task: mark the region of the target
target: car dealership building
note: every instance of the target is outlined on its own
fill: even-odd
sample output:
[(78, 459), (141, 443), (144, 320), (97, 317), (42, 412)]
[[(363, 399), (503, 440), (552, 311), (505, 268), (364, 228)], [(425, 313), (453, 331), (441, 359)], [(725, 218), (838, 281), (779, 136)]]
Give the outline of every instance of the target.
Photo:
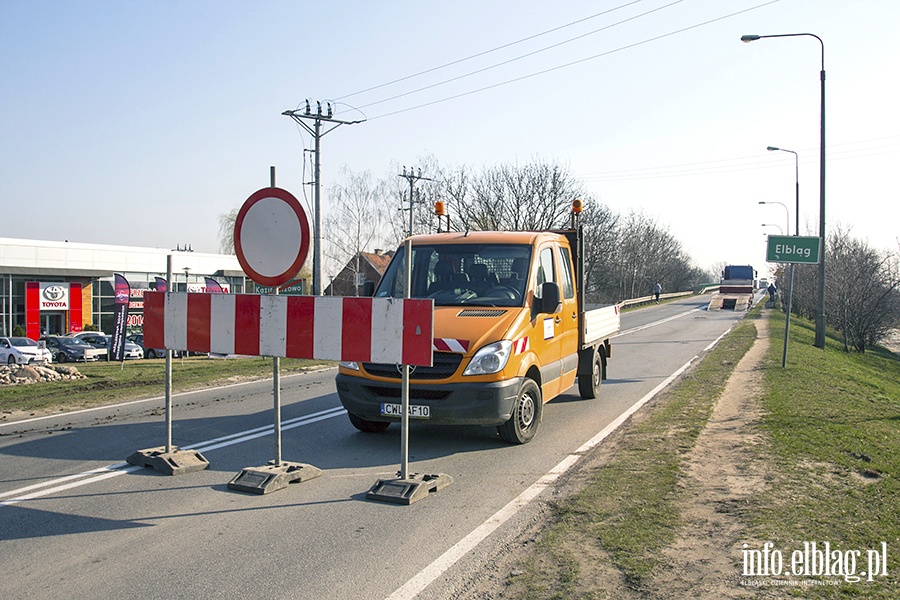
[(141, 332), (143, 323), (143, 294), (167, 280), (168, 259), (171, 255), (171, 281), (167, 282), (170, 291), (204, 292), (216, 284), (225, 292), (244, 293), (251, 282), (246, 278), (236, 257), (232, 255), (208, 254), (190, 251), (80, 243), (0, 238), (0, 336), (11, 336), (19, 327), (31, 337), (42, 334), (60, 335), (89, 328), (110, 332), (113, 328), (115, 297), (114, 274), (123, 275), (130, 286), (128, 329), (133, 332)]

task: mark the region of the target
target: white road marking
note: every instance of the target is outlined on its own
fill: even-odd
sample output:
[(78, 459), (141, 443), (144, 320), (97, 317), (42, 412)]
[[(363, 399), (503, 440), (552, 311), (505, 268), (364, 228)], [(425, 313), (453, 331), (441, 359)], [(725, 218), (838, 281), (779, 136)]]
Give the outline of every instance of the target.
[[(0, 493), (0, 498), (14, 496), (8, 500), (0, 501), (0, 506), (10, 505), (86, 485), (135, 471), (145, 467), (118, 463), (76, 474), (62, 477), (10, 491)], [(191, 445), (182, 448), (206, 452), (251, 440), (260, 437), (274, 434), (274, 424), (236, 433)], [(346, 414), (346, 410), (341, 407), (328, 409), (282, 422), (282, 431), (288, 430)]]
[(617, 333), (612, 338), (623, 336), (656, 326), (682, 317), (698, 311), (705, 311), (705, 308), (697, 308), (681, 313), (656, 321)]
[[(110, 405), (106, 405), (72, 411), (56, 414), (13, 421), (4, 422), (0, 422), (0, 427), (8, 427), (50, 419), (57, 418), (62, 418), (67, 416), (134, 405), (149, 402), (164, 401), (166, 396), (157, 396), (144, 399), (131, 401)], [(271, 378), (229, 384), (213, 387), (194, 390), (173, 394), (172, 398), (180, 397), (203, 392), (209, 392), (256, 383), (271, 381)], [(304, 373), (295, 373), (281, 376), (281, 380), (318, 371), (312, 371)]]

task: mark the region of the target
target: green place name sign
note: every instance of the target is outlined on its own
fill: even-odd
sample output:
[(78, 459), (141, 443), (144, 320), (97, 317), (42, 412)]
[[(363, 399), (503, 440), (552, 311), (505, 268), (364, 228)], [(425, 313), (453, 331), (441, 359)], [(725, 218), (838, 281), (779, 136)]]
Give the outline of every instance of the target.
[(779, 236), (769, 235), (767, 249), (767, 262), (809, 264), (818, 264), (820, 255), (820, 238), (812, 236)]
[[(299, 283), (287, 287), (279, 291), (279, 295), (304, 295), (303, 283)], [(256, 288), (257, 293), (262, 294), (273, 294), (276, 288), (257, 285)]]

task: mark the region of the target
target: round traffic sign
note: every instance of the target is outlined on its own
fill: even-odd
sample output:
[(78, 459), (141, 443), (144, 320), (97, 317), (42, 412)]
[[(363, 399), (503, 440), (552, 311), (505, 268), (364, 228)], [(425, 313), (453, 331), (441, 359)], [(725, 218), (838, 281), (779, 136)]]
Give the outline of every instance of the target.
[(260, 285), (276, 287), (288, 282), (296, 276), (306, 259), (309, 246), (309, 226), (307, 216), (297, 199), (288, 191), (275, 187), (259, 189), (245, 201), (237, 216), (234, 231), (234, 246), (239, 263), (249, 278)]

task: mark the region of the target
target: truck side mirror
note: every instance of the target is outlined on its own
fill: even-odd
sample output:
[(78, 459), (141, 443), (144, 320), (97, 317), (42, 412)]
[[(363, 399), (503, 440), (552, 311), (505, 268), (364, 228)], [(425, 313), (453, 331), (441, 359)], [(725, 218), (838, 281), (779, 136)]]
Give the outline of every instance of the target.
[(535, 298), (535, 312), (552, 314), (560, 312), (562, 308), (561, 298), (559, 285), (554, 282), (544, 282), (541, 286), (541, 298)]
[(361, 297), (373, 297), (375, 290), (375, 282), (371, 281), (365, 281), (361, 288)]

